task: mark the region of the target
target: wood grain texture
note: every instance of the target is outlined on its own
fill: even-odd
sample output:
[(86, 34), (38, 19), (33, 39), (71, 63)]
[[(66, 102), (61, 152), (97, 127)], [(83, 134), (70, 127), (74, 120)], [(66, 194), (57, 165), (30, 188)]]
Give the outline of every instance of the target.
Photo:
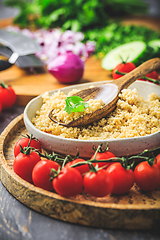
[(53, 192), (45, 191), (30, 184), (18, 177), (13, 171), (12, 166), (14, 158), (13, 153), (13, 149), (15, 144), (26, 132), (23, 121), (23, 115), (20, 115), (11, 122), (1, 135), (0, 140), (0, 175), (2, 183), (13, 196), (18, 200), (28, 207), (36, 211), (54, 218), (73, 223), (89, 226), (102, 228), (137, 229), (158, 229), (160, 222), (160, 189), (146, 193), (141, 192), (134, 186), (129, 192), (129, 193), (118, 196), (112, 195), (102, 198), (94, 198), (84, 193), (73, 198), (64, 198)]

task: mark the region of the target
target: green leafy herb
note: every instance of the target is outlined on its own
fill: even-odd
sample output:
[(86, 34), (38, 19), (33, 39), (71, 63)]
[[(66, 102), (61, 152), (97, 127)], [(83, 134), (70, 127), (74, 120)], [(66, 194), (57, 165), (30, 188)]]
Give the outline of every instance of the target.
[(107, 25), (107, 22), (110, 17), (119, 17), (129, 15), (127, 16), (144, 13), (148, 12), (148, 5), (142, 0), (105, 0), (59, 0), (61, 1), (53, 0), (44, 0), (46, 1), (38, 0), (5, 0), (4, 3), (9, 6), (14, 7), (18, 7), (20, 10), (19, 15), (15, 19), (15, 23), (19, 24), (22, 27), (30, 27), (34, 26), (37, 28), (52, 28), (59, 27), (63, 29), (63, 30), (70, 29), (74, 31), (86, 31), (86, 29), (91, 29), (95, 28), (95, 26), (99, 28)]
[[(149, 11), (149, 4), (141, 0), (100, 0), (102, 1), (96, 0), (44, 0), (46, 1), (38, 0), (4, 0), (4, 3), (9, 6), (19, 8), (19, 14), (15, 17), (14, 22), (23, 28), (26, 27), (32, 29), (42, 28), (51, 29), (58, 27), (64, 31), (66, 30), (79, 31), (83, 32), (85, 37), (84, 42), (90, 40), (96, 42), (96, 47), (95, 54), (98, 58), (102, 58), (112, 49), (122, 44), (137, 40), (144, 41), (147, 45), (150, 41), (160, 39), (160, 32), (152, 30), (144, 26), (130, 25), (126, 25), (122, 24), (122, 20), (126, 16), (136, 15), (140, 14), (141, 15)], [(159, 57), (160, 55), (160, 50), (155, 51), (151, 48), (149, 48), (142, 60), (145, 61), (150, 58)]]
[(78, 96), (70, 96), (72, 97), (68, 97), (64, 100), (66, 101), (66, 106), (64, 110), (69, 114), (72, 112), (80, 112), (85, 110), (83, 109), (89, 107), (89, 104), (85, 102), (84, 101), (83, 99)]
[[(87, 30), (84, 34), (85, 34), (85, 38), (84, 40), (85, 42), (89, 40), (97, 42), (96, 43), (96, 49), (95, 53), (99, 58), (103, 58), (108, 52), (120, 45), (134, 41), (143, 41), (147, 44), (147, 46), (150, 41), (160, 39), (160, 32), (149, 28), (144, 26), (130, 25), (125, 25), (124, 26), (122, 22), (117, 23), (117, 22), (110, 21), (105, 27), (101, 28), (96, 28), (91, 30)], [(146, 59), (146, 55), (149, 58), (158, 57), (160, 56), (154, 56), (154, 53), (156, 53), (159, 51), (152, 51), (151, 47), (149, 47), (147, 52), (143, 59), (144, 61), (148, 60)]]

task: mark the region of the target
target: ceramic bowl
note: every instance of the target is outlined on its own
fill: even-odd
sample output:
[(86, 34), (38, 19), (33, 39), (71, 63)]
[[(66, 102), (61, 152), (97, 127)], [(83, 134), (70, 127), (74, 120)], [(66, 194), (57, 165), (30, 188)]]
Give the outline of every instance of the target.
[[(117, 156), (135, 155), (145, 150), (146, 149), (150, 150), (159, 147), (160, 139), (160, 131), (146, 136), (119, 139), (99, 140), (81, 140), (64, 138), (46, 133), (39, 130), (31, 123), (31, 119), (35, 116), (36, 111), (41, 108), (42, 102), (42, 94), (29, 102), (25, 108), (24, 113), (24, 122), (27, 130), (29, 134), (33, 133), (32, 134), (39, 139), (43, 147), (43, 148), (63, 154), (68, 154), (72, 156), (76, 155), (77, 151), (79, 151), (80, 157), (89, 158), (94, 152), (92, 148), (94, 144), (97, 148), (102, 143), (104, 148), (109, 144), (109, 150), (113, 152)], [(149, 94), (152, 93), (160, 94), (160, 86), (147, 82), (141, 81), (137, 81), (130, 85), (130, 89), (136, 88), (139, 95), (147, 99)], [(66, 94), (74, 88), (79, 89), (84, 89), (90, 86), (96, 86), (106, 82), (102, 81), (104, 82), (99, 82), (74, 85), (60, 89)], [(49, 95), (52, 95), (56, 90), (52, 90), (54, 91), (49, 91)]]

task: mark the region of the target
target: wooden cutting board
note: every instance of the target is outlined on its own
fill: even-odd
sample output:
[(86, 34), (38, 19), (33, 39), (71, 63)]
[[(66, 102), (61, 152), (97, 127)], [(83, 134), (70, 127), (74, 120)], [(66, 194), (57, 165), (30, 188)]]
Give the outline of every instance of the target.
[[(69, 85), (59, 83), (52, 75), (47, 72), (47, 69), (40, 73), (29, 73), (21, 69), (16, 66), (12, 66), (11, 68), (4, 71), (0, 72), (0, 82), (4, 81), (5, 82), (13, 87), (17, 95), (17, 100), (16, 104), (24, 106), (34, 97), (47, 91), (58, 89)], [(93, 82), (98, 81), (108, 80), (112, 79), (110, 70), (109, 72), (101, 68), (101, 61), (97, 59), (97, 58), (93, 56), (86, 61), (84, 74), (82, 79), (79, 83)], [(160, 20), (156, 18), (148, 17), (142, 17), (132, 18), (133, 17), (125, 19), (123, 24), (128, 24), (128, 23), (147, 26), (155, 30), (160, 29)], [(12, 24), (12, 19), (6, 19), (0, 21), (0, 27), (3, 28), (7, 26)]]
[(123, 229), (132, 229), (136, 230), (141, 229), (159, 229), (160, 223), (160, 188), (151, 192), (141, 192), (135, 185), (127, 194), (117, 195), (111, 195), (101, 198), (92, 197), (84, 193), (72, 198), (64, 198), (53, 192), (46, 191), (35, 186), (23, 180), (13, 172), (14, 148), (15, 144), (21, 137), (27, 133), (23, 120), (23, 115), (20, 115), (10, 123), (1, 135), (0, 140), (0, 178), (3, 184), (10, 193), (18, 200), (28, 207), (48, 216), (61, 220), (82, 225), (102, 228)]

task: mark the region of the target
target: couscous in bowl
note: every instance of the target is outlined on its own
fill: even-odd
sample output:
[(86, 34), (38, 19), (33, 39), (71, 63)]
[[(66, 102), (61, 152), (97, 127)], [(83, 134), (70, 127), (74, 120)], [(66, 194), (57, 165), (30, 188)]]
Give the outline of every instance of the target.
[[(43, 106), (45, 98), (49, 98), (54, 95), (59, 93), (59, 91), (67, 94), (73, 89), (78, 89), (76, 90), (84, 89), (91, 86), (96, 86), (105, 82), (98, 82), (94, 83), (82, 84), (71, 86), (58, 90), (54, 90), (43, 94), (35, 98), (28, 103), (24, 111), (24, 122), (28, 132), (32, 134), (39, 139), (42, 145), (45, 149), (57, 152), (63, 154), (67, 154), (75, 156), (78, 150), (81, 157), (88, 158), (93, 154), (93, 145), (96, 146), (103, 144), (104, 149), (108, 145), (110, 150), (117, 156), (123, 156), (136, 154), (141, 152), (146, 149), (150, 150), (154, 148), (159, 147), (160, 141), (160, 131), (151, 126), (151, 130), (146, 134), (142, 132), (140, 127), (140, 131), (142, 135), (137, 135), (133, 132), (138, 132), (137, 124), (126, 130), (128, 135), (117, 137), (115, 131), (114, 136), (110, 136), (106, 135), (105, 137), (100, 136), (98, 131), (98, 137), (92, 136), (86, 137), (86, 128), (84, 128), (82, 132), (85, 132), (85, 134), (81, 134), (77, 137), (77, 129), (72, 129), (73, 135), (75, 135), (70, 138), (68, 134), (67, 136), (64, 130), (59, 131), (59, 126), (56, 134), (52, 133), (49, 129), (48, 132), (45, 128), (45, 121), (49, 121), (48, 116), (48, 111), (50, 110), (43, 111), (45, 115), (45, 120), (42, 124), (44, 128), (42, 129), (37, 126), (34, 119), (36, 119), (37, 113)], [(159, 96), (160, 94), (160, 86), (150, 83), (142, 81), (137, 81), (131, 85), (130, 85), (129, 89), (131, 89), (133, 94), (132, 98), (130, 105), (135, 101), (136, 91), (139, 96), (147, 99), (149, 94), (153, 93)], [(89, 132), (93, 132), (93, 129), (97, 129), (97, 126), (93, 126), (95, 127)], [(123, 97), (127, 96), (127, 90)], [(117, 103), (125, 107), (125, 104)], [(71, 132), (68, 128), (66, 132)], [(112, 132), (112, 128), (108, 131)], [(158, 114), (157, 110), (156, 113), (153, 114)], [(157, 118), (159, 120), (159, 114)], [(101, 123), (102, 126), (105, 123)], [(124, 128), (123, 124), (122, 122), (122, 127)], [(139, 121), (137, 118), (137, 122)]]

